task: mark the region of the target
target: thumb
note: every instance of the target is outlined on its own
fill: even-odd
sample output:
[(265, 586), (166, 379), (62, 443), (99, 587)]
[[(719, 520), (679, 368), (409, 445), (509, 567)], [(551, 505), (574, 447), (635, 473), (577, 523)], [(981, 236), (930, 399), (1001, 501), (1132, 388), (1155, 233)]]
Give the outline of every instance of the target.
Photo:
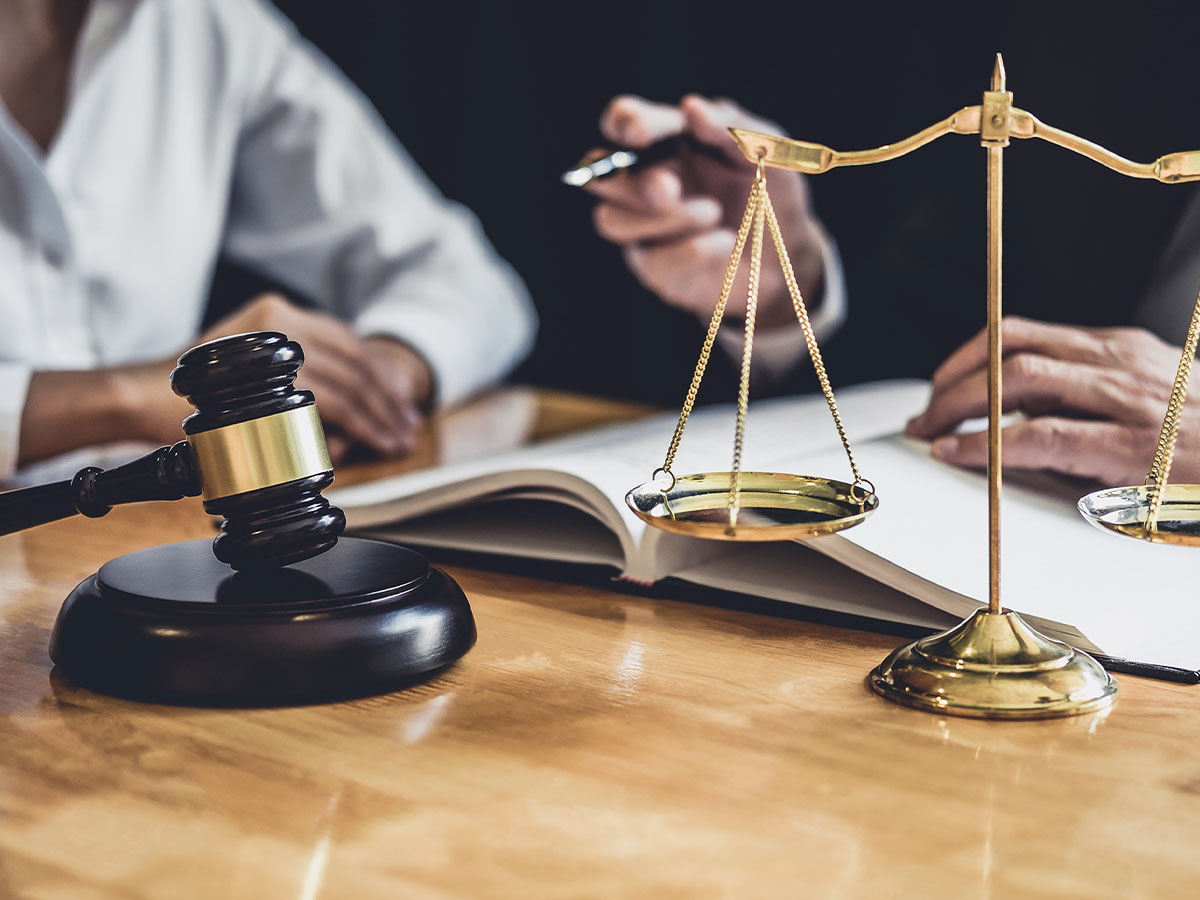
[(612, 100), (601, 115), (600, 128), (606, 139), (630, 147), (643, 147), (682, 132), (684, 125), (683, 115), (679, 108), (649, 101), (633, 95), (623, 95)]

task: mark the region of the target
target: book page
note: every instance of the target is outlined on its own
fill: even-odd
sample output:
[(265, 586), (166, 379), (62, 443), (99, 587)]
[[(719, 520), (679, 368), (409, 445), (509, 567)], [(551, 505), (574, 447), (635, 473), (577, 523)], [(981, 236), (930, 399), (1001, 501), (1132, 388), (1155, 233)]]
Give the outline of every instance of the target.
[[(661, 462), (678, 416), (670, 413), (480, 459), (330, 492), (356, 529), (392, 523), (516, 491), (547, 499), (557, 497), (591, 516), (615, 534), (620, 554), (597, 538), (591, 547), (575, 536), (558, 541), (558, 552), (592, 560), (611, 557), (632, 579), (649, 582), (675, 573), (714, 586), (788, 599), (786, 571), (801, 564), (734, 542), (696, 540), (649, 529), (628, 510), (623, 498), (630, 487), (647, 480)], [(1002, 509), (1002, 601), (1050, 635), (1111, 657), (1200, 670), (1200, 604), (1191, 603), (1190, 589), (1200, 558), (1194, 549), (1151, 544), (1102, 532), (1085, 522), (1076, 510), (1077, 489), (1050, 477), (1036, 483), (1014, 473), (1006, 476)], [(968, 614), (987, 598), (987, 484), (983, 474), (959, 470), (931, 458), (928, 445), (902, 436), (905, 421), (923, 408), (929, 388), (923, 383), (902, 380), (839, 390), (838, 401), (861, 472), (877, 486), (880, 509), (858, 527), (807, 542), (807, 546), (956, 618)], [(748, 417), (743, 468), (849, 479), (849, 467), (821, 395), (753, 402)], [(695, 410), (673, 469), (678, 474), (729, 469), (734, 426), (732, 405)], [(494, 551), (527, 554), (538, 530), (552, 531), (563, 524), (547, 513), (542, 523), (526, 520), (511, 533), (496, 517), (475, 525), (476, 540), (489, 531)], [(854, 601), (830, 587), (805, 598), (803, 585), (797, 585), (790, 599), (836, 609)], [(918, 622), (922, 615), (879, 595), (889, 619)]]
[[(1076, 509), (1079, 489), (1050, 476), (1032, 479), (1013, 473), (1006, 476), (1001, 505), (1001, 597), (1003, 605), (1029, 616), (1031, 624), (1080, 647), (1114, 657), (1191, 669), (1200, 668), (1200, 605), (1194, 602), (1191, 590), (1200, 561), (1195, 549), (1149, 543), (1104, 532), (1086, 522)], [(982, 473), (960, 470), (931, 458), (928, 444), (899, 435), (855, 447), (861, 471), (877, 485), (880, 509), (859, 527), (810, 541), (812, 547), (890, 585), (961, 616), (988, 601), (988, 532), (987, 479)]]
[[(472, 503), (478, 499), (523, 488), (553, 489), (566, 497), (581, 498), (616, 533), (624, 555), (624, 574), (636, 581), (651, 582), (670, 573), (671, 568), (729, 552), (724, 542), (694, 541), (653, 531), (655, 538), (641, 551), (646, 527), (625, 504), (624, 495), (633, 487), (648, 480), (663, 459), (679, 414), (669, 413), (629, 423), (615, 425), (504, 453), (330, 491), (329, 499), (346, 511), (350, 527), (360, 531)], [(773, 398), (752, 405), (747, 420), (743, 458), (745, 470), (768, 469), (803, 454), (815, 454), (841, 447), (823, 396)], [(913, 410), (923, 405), (928, 389), (922, 381), (895, 381), (847, 388), (838, 395), (842, 416), (852, 440), (865, 440), (900, 429)], [(689, 422), (673, 469), (679, 474), (728, 470), (731, 460), (736, 415), (732, 404), (696, 409)], [(838, 478), (850, 477), (844, 454), (832, 471), (819, 473)], [(496, 534), (497, 553), (507, 541), (502, 530)], [(663, 548), (652, 546), (665, 540)]]
[(764, 542), (739, 545), (736, 552), (702, 562), (674, 573), (674, 577), (704, 586), (892, 623), (900, 623), (940, 630), (951, 627), (961, 619), (843, 565), (817, 552), (802, 542)]
[(624, 555), (617, 536), (589, 512), (578, 506), (526, 496), (503, 494), (496, 498), (449, 510), (444, 510), (401, 522), (359, 532), (361, 536), (421, 547), (434, 547), (475, 553), (517, 555), (525, 558), (606, 566), (621, 571)]

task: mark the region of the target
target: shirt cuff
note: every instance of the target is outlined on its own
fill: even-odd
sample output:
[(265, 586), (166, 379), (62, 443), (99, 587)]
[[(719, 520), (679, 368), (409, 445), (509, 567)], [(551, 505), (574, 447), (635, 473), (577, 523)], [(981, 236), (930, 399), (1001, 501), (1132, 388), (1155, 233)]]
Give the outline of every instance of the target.
[(23, 363), (5, 362), (0, 364), (0, 479), (10, 479), (16, 469), (19, 453), (20, 425), (32, 371), (31, 367)]
[[(825, 341), (835, 333), (846, 320), (847, 302), (844, 271), (836, 242), (830, 237), (820, 234), (817, 239), (823, 266), (823, 291), (815, 310), (810, 307), (810, 323), (818, 343)], [(802, 330), (796, 322), (756, 332), (754, 346), (754, 369), (758, 377), (769, 383), (779, 380), (807, 355), (807, 347)], [(722, 330), (716, 339), (724, 351), (732, 358), (740, 360), (743, 350), (744, 338), (742, 332), (737, 330)]]

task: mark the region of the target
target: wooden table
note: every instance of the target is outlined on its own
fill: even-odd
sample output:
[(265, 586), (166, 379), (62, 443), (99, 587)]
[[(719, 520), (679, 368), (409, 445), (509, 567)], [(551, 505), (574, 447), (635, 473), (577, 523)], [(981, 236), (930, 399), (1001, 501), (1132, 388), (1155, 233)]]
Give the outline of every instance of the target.
[[(450, 569), (472, 599), (480, 634), (478, 646), (441, 677), (402, 693), (325, 706), (255, 710), (208, 710), (145, 705), (103, 697), (67, 684), (52, 674), (46, 645), (58, 605), (71, 588), (112, 556), (165, 540), (205, 537), (211, 529), (195, 502), (118, 509), (106, 521), (64, 521), (0, 541), (0, 898), (195, 898), (706, 897), (1195, 898), (1200, 888), (1200, 689), (1123, 676), (1119, 704), (1106, 714), (1035, 723), (996, 723), (938, 717), (893, 706), (867, 691), (864, 674), (898, 642), (893, 637), (456, 567)], [(547, 394), (535, 396), (534, 433), (632, 413), (631, 409)], [(439, 442), (431, 438), (422, 457), (428, 463)]]

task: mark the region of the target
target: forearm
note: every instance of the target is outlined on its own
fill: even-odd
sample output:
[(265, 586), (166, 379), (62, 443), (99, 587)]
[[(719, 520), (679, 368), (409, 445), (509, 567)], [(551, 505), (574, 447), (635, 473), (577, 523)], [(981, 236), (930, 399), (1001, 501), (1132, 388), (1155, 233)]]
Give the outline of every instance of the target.
[(40, 371), (31, 375), (20, 419), (17, 465), (25, 465), (82, 447), (124, 440), (139, 440), (164, 443), (178, 439), (182, 434), (179, 425), (190, 410), (188, 404), (171, 392), (168, 379), (173, 359), (158, 362), (85, 371)]

